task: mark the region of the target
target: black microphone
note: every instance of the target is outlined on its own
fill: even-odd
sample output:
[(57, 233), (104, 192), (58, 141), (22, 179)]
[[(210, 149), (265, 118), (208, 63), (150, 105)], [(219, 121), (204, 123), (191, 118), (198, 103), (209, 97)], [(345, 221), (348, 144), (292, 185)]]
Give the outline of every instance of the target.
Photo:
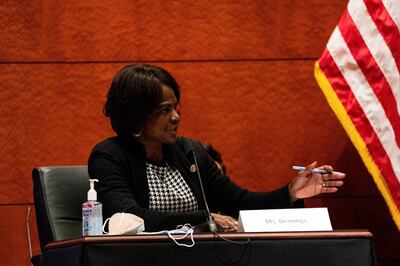
[[(210, 212), (207, 201), (203, 185), (200, 173), (200, 170), (198, 166), (197, 160), (193, 146), (192, 145), (193, 151), (192, 149), (195, 165), (195, 170), (197, 173), (197, 174), (199, 181), (201, 190), (207, 213), (208, 213), (208, 219), (206, 223), (204, 224), (209, 227), (208, 228), (209, 232), (216, 232), (217, 230), (217, 225), (214, 220)], [(193, 169), (190, 170), (194, 173)], [(203, 226), (202, 224), (201, 227)]]

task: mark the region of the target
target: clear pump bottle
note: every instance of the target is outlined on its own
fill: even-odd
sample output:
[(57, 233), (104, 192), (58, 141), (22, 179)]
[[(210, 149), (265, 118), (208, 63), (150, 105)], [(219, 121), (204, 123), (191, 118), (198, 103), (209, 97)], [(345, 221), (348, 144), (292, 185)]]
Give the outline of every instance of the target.
[(102, 211), (102, 204), (97, 201), (97, 193), (94, 189), (94, 183), (99, 181), (96, 179), (89, 179), (90, 184), (90, 188), (87, 194), (87, 202), (82, 204), (82, 232), (83, 236), (102, 235), (102, 226), (103, 222)]

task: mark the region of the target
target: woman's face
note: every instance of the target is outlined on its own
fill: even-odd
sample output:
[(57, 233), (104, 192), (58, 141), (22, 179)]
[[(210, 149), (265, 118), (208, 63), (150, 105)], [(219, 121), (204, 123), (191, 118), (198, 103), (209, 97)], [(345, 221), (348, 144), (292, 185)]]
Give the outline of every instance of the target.
[(166, 86), (162, 86), (163, 95), (159, 105), (156, 109), (150, 116), (144, 126), (140, 140), (143, 144), (147, 145), (167, 143), (175, 143), (177, 136), (177, 131), (180, 120), (179, 109), (179, 104), (172, 89)]

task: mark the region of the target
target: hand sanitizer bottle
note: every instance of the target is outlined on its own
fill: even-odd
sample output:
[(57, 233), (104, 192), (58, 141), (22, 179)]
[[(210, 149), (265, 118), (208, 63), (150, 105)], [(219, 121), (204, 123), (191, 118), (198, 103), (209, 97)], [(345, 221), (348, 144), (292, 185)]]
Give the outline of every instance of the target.
[(102, 204), (97, 201), (97, 193), (94, 189), (94, 182), (98, 182), (98, 179), (89, 179), (90, 184), (90, 188), (87, 194), (87, 202), (83, 203), (82, 208), (82, 230), (83, 236), (102, 235), (102, 226), (103, 222), (102, 211)]

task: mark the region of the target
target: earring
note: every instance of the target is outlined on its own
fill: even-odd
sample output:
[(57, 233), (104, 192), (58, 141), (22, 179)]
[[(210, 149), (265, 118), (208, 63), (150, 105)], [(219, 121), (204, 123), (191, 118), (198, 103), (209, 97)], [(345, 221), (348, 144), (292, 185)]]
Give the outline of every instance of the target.
[(142, 135), (142, 131), (141, 130), (137, 133), (133, 133), (133, 136), (136, 138), (140, 137)]

